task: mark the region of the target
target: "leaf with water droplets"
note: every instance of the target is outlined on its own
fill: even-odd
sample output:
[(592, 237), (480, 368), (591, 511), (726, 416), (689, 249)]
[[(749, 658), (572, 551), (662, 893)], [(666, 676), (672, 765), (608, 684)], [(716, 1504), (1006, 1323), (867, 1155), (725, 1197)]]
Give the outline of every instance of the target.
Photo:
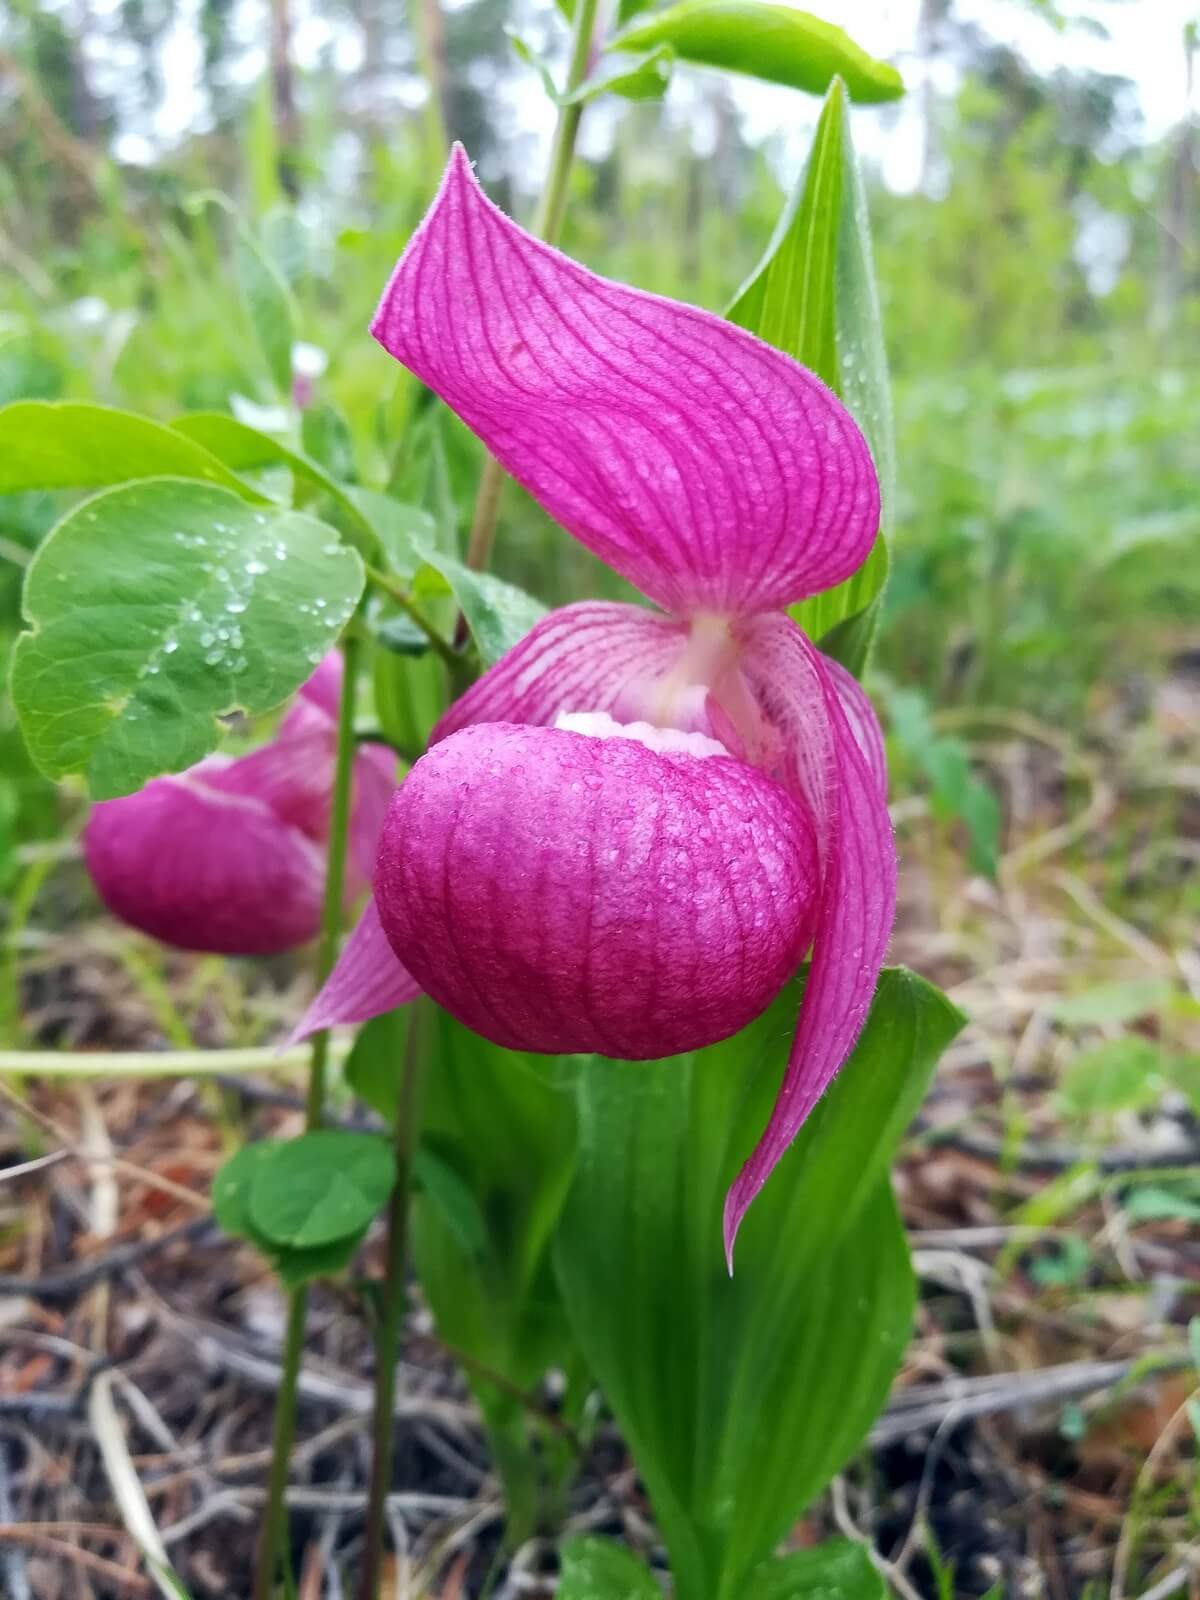
[(219, 741), (219, 716), (238, 710), (254, 715), (280, 704), (305, 680), (350, 617), (363, 587), (363, 565), (328, 525), (299, 512), (255, 508), (223, 488), (162, 477), (110, 490), (74, 508), (49, 535), (28, 569), (23, 604), (28, 627), (15, 648), (12, 689), (20, 724), (34, 761), (50, 777), (84, 773), (94, 798), (108, 798), (130, 792), (158, 774), (182, 770), (206, 756)]

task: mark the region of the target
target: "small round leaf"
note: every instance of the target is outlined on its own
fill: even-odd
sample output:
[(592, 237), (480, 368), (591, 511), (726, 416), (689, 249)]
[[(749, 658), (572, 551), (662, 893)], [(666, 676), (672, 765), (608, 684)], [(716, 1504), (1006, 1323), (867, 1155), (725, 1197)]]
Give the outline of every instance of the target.
[(256, 1231), (274, 1244), (302, 1250), (330, 1244), (362, 1232), (386, 1201), (395, 1179), (394, 1155), (386, 1142), (377, 1136), (337, 1130), (311, 1132), (279, 1146), (254, 1172), (249, 1201), (249, 1220)]

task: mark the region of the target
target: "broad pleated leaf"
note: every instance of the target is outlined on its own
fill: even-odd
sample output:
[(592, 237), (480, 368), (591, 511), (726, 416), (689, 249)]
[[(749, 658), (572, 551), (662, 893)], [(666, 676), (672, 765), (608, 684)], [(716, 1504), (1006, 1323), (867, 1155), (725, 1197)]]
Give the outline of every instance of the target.
[(943, 996), (910, 973), (887, 971), (856, 1052), (811, 1117), (745, 1221), (734, 1279), (728, 1280), (715, 1236), (726, 1186), (766, 1114), (783, 1068), (798, 996), (791, 986), (756, 1024), (732, 1041), (664, 1063), (633, 1065), (594, 1059), (585, 1066), (579, 1085), (580, 1155), (556, 1245), (556, 1263), (577, 1337), (635, 1455), (667, 1544), (680, 1600), (742, 1600), (750, 1574), (860, 1443), (883, 1400), (910, 1331), (913, 1290), (905, 1243), (887, 1178), (887, 1165), (939, 1055), (962, 1021)]

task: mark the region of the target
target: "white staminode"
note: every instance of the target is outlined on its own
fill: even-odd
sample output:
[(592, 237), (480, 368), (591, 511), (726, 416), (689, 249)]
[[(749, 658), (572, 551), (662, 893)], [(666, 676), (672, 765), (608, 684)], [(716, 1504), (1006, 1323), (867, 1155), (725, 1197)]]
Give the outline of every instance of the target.
[(555, 728), (602, 739), (620, 738), (631, 739), (658, 753), (687, 754), (695, 757), (728, 756), (729, 752), (721, 743), (699, 732), (687, 732), (673, 728), (664, 728), (642, 721), (620, 723), (604, 712), (561, 712), (556, 719)]

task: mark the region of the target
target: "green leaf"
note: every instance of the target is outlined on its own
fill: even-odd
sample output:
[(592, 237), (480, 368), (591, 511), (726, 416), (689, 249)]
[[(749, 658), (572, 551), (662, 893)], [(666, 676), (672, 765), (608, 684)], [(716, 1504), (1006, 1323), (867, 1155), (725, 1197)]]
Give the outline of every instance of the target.
[(236, 218), (237, 233), (235, 248), (235, 276), (246, 313), (276, 390), (281, 396), (290, 397), (292, 382), (292, 349), (295, 319), (291, 293), (281, 274), (250, 229)]
[(751, 1574), (859, 1444), (881, 1405), (911, 1331), (913, 1288), (906, 1246), (887, 1175), (888, 1161), (920, 1098), (934, 1063), (963, 1020), (943, 995), (902, 969), (885, 972), (859, 1046), (753, 1205), (742, 1228), (732, 1282), (722, 1261), (721, 1216), (724, 1194), (764, 1124), (785, 1064), (799, 1001), (795, 985), (744, 1034), (701, 1052), (656, 1064), (589, 1060), (579, 1084), (580, 1146), (577, 1170), (556, 1239), (555, 1260), (576, 1337), (619, 1422), (653, 1502), (679, 1593), (742, 1600)]
[(224, 489), (171, 479), (153, 479), (103, 493), (73, 509), (49, 535), (27, 570), (23, 607), (32, 631), (20, 635), (14, 654), (12, 695), (31, 756), (48, 777), (85, 773), (93, 796), (102, 799), (130, 792), (159, 774), (193, 765), (216, 746), (220, 730), (216, 717), (240, 709), (249, 714), (268, 711), (294, 692), (333, 643), (353, 610), (364, 583), (361, 563), (328, 526), (300, 513), (255, 509)]
[[(881, 481), (881, 530), (890, 527), (895, 495), (895, 446), (885, 346), (873, 266), (865, 191), (850, 131), (846, 94), (841, 82), (834, 82), (826, 99), (804, 176), (787, 204), (761, 262), (738, 293), (727, 313), (730, 319), (810, 367), (844, 400), (865, 434)], [(790, 612), (811, 637), (821, 641), (844, 621), (869, 613), (855, 633), (830, 640), (841, 662), (860, 672), (869, 650), (878, 613), (870, 609), (885, 585), (888, 563), (885, 535), (882, 531), (864, 565), (843, 584), (792, 607)]]
[(300, 483), (307, 484), (329, 497), (331, 502), (330, 517), (365, 555), (374, 548), (376, 536), (371, 517), (359, 502), (360, 491), (339, 483), (316, 461), (226, 414), (219, 412), (195, 412), (176, 417), (171, 426), (172, 430), (195, 442), (227, 466), (239, 472), (278, 466), (286, 467)]
[(1171, 1086), (1188, 1100), (1194, 1112), (1200, 1113), (1200, 1055), (1191, 1054), (1180, 1056), (1168, 1056), (1163, 1059), (1162, 1068), (1164, 1076)]
[(416, 596), (452, 593), (463, 611), (485, 667), (492, 665), (527, 634), (537, 621), (546, 615), (547, 608), (522, 590), (486, 572), (475, 572), (423, 542), (413, 544), (424, 565), (413, 580)]
[(492, 1454), (504, 1484), (510, 1538), (522, 1537), (541, 1521), (547, 1476), (556, 1470), (555, 1440), (513, 1395), (529, 1389), (551, 1366), (569, 1371), (578, 1365), (577, 1347), (570, 1333), (552, 1267), (550, 1245), (574, 1167), (575, 1111), (571, 1063), (505, 1050), (480, 1038), (443, 1013), (431, 1013), (436, 1033), (429, 1046), (437, 1068), (426, 1077), (420, 1148), (435, 1151), (466, 1187), (483, 1236), (464, 1239), (464, 1212), (448, 1213), (446, 1189), (423, 1185), (412, 1210), (413, 1247), (418, 1276), (442, 1339), (472, 1359), (466, 1374), (487, 1426)]
[(561, 1573), (556, 1600), (663, 1600), (663, 1592), (650, 1570), (627, 1548), (610, 1539), (593, 1536), (578, 1536), (565, 1540), (560, 1549)]
[(606, 93), (613, 93), (631, 101), (660, 100), (669, 86), (675, 55), (673, 48), (664, 44), (640, 53), (602, 58), (587, 80), (572, 93), (560, 97), (560, 105), (584, 104)]
[(486, 1226), (479, 1203), (468, 1182), (458, 1171), (450, 1158), (439, 1150), (434, 1143), (427, 1140), (419, 1145), (414, 1156), (414, 1174), (422, 1192), (437, 1211), (463, 1251), (472, 1256), (480, 1256), (486, 1245)]
[(1164, 1083), (1159, 1071), (1161, 1056), (1160, 1048), (1136, 1034), (1119, 1039), (1107, 1041), (1076, 1056), (1067, 1069), (1061, 1084), (1062, 1097), (1069, 1111), (1077, 1115), (1110, 1114), (1125, 1109), (1140, 1109), (1154, 1104), (1161, 1095)]
[(223, 1163), (214, 1178), (212, 1189), (213, 1212), (218, 1225), (227, 1233), (235, 1237), (256, 1238), (250, 1219), (249, 1198), (254, 1178), (262, 1162), (270, 1157), (283, 1141), (261, 1140), (244, 1146)]
[(367, 1229), (363, 1228), (327, 1244), (301, 1249), (291, 1249), (283, 1247), (266, 1247), (265, 1252), (285, 1289), (293, 1289), (304, 1283), (315, 1279), (333, 1277), (347, 1268), (361, 1245)]
[(36, 489), (105, 487), (137, 479), (167, 475), (201, 480), (233, 489), (245, 499), (261, 505), (265, 500), (204, 445), (204, 441), (180, 438), (175, 430), (133, 413), (83, 402), (21, 401), (0, 409), (0, 494)]
[(1171, 986), (1166, 978), (1146, 978), (1097, 986), (1079, 993), (1059, 998), (1052, 1007), (1053, 1014), (1058, 1021), (1071, 1025), (1094, 1025), (1127, 1023), (1160, 1010), (1170, 996)]
[(407, 1037), (409, 1008), (401, 1007), (371, 1019), (359, 1030), (344, 1069), (347, 1084), (362, 1101), (378, 1113), (389, 1127), (393, 1125), (397, 1114), (399, 1086)]
[(327, 1246), (361, 1234), (385, 1203), (395, 1180), (395, 1161), (389, 1145), (380, 1136), (339, 1130), (319, 1130), (279, 1144), (253, 1167), (249, 1189), (248, 1218), (255, 1231), (274, 1245), (303, 1250)]
[(357, 475), (353, 440), (348, 423), (340, 411), (328, 402), (305, 408), (301, 418), (301, 440), (306, 455), (319, 464), (335, 479), (353, 481)]
[(1144, 1221), (1177, 1220), (1200, 1223), (1200, 1202), (1166, 1187), (1158, 1185), (1148, 1185), (1131, 1190), (1122, 1200), (1122, 1208), (1127, 1218), (1135, 1222)]
[(1074, 1287), (1082, 1282), (1091, 1268), (1092, 1258), (1090, 1249), (1086, 1241), (1077, 1237), (1069, 1236), (1061, 1241), (1051, 1254), (1040, 1257), (1033, 1261), (1029, 1269), (1032, 1280), (1041, 1287)]
[(846, 1540), (832, 1540), (821, 1545), (771, 1561), (755, 1573), (742, 1600), (887, 1600), (887, 1589), (863, 1545)]
[(998, 869), (1000, 829), (1002, 820), (1000, 804), (994, 791), (985, 781), (972, 777), (963, 794), (960, 813), (967, 830), (969, 865), (979, 873), (995, 879)]
[(570, 93), (559, 93), (548, 63), (515, 29), (508, 27), (506, 31), (513, 49), (519, 58), (538, 72), (548, 99), (557, 106), (583, 105), (606, 93), (614, 93), (631, 100), (660, 99), (669, 85), (674, 53), (668, 45), (661, 45), (636, 55), (604, 57), (583, 83)]
[(388, 568), (399, 577), (410, 579), (423, 563), (424, 558), (417, 553), (418, 547), (435, 548), (436, 532), (434, 520), (430, 514), (419, 507), (399, 501), (384, 492), (368, 488), (356, 487), (349, 491), (356, 506), (372, 527), (386, 556)]
[(251, 1194), (257, 1175), (287, 1148), (287, 1141), (263, 1140), (245, 1146), (224, 1163), (214, 1179), (212, 1194), (214, 1214), (218, 1223), (226, 1233), (249, 1241), (264, 1254), (287, 1288), (291, 1288), (311, 1279), (333, 1275), (347, 1266), (361, 1243), (366, 1227), (327, 1244), (301, 1249), (289, 1249), (273, 1242), (255, 1226), (251, 1214)]
[(853, 100), (871, 103), (895, 99), (904, 92), (903, 80), (893, 67), (866, 54), (842, 29), (791, 7), (754, 0), (683, 0), (630, 25), (611, 42), (611, 50), (646, 50), (666, 43), (684, 60), (737, 72), (822, 95), (837, 76), (843, 79)]

